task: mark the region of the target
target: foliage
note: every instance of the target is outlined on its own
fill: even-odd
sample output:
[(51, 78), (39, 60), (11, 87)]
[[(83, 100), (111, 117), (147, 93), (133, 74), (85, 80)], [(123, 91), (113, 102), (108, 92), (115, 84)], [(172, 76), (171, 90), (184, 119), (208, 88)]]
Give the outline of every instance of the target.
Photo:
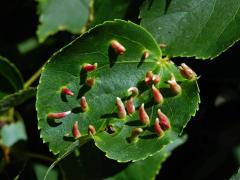
[(240, 3), (238, 0), (204, 0), (200, 1), (194, 0), (193, 1), (187, 0), (175, 0), (168, 4), (166, 0), (156, 0), (152, 1), (146, 1), (145, 5), (142, 8), (140, 17), (142, 18), (141, 25), (151, 32), (158, 42), (166, 44), (165, 54), (174, 57), (180, 56), (185, 57), (194, 56), (199, 59), (206, 59), (213, 58), (220, 54), (240, 39), (238, 32), (240, 28), (239, 22), (240, 18), (240, 11), (239, 13)]
[[(200, 97), (198, 83), (203, 78), (209, 78), (203, 73), (198, 75), (188, 66), (182, 62), (192, 60), (194, 67), (201, 72), (198, 67), (201, 62), (194, 59), (202, 59), (207, 60), (215, 58), (235, 44), (239, 39), (240, 4), (238, 0), (150, 0), (132, 1), (122, 0), (116, 1), (102, 0), (37, 0), (34, 5), (39, 22), (31, 24), (36, 33), (24, 36), (24, 42), (13, 43), (18, 52), (8, 54), (8, 46), (0, 50), (0, 54), (10, 58), (10, 60), (0, 55), (0, 78), (1, 82), (0, 93), (0, 172), (15, 171), (7, 178), (18, 179), (104, 179), (108, 180), (127, 179), (155, 179), (166, 160), (175, 148), (186, 142), (185, 128), (191, 119), (199, 109)], [(216, 106), (226, 102), (216, 96)], [(39, 145), (45, 152), (35, 150)], [(5, 178), (4, 173), (0, 173), (0, 179)], [(239, 173), (231, 177), (237, 180)], [(233, 71), (229, 67), (226, 74)], [(192, 123), (198, 122), (198, 116)], [(205, 134), (202, 128), (199, 134)], [(199, 179), (205, 179), (203, 174)], [(32, 60), (26, 62), (24, 58)], [(216, 163), (221, 161), (217, 158)], [(190, 133), (190, 142), (192, 137)]]

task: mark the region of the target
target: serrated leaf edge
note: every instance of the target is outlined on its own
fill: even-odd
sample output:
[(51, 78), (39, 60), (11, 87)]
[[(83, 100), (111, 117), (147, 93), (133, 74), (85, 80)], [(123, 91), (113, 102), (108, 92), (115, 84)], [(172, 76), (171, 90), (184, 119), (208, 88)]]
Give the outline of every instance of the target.
[[(128, 23), (138, 28), (139, 28), (148, 34), (152, 39), (159, 51), (160, 55), (162, 55), (161, 49), (160, 48), (157, 43), (154, 39), (152, 35), (144, 28), (143, 27), (136, 24), (130, 21), (126, 21), (118, 19), (114, 19), (113, 21), (106, 21), (101, 24), (99, 24), (91, 28), (86, 32), (83, 34), (82, 34), (77, 38), (54, 53), (53, 54), (47, 61), (42, 70), (41, 74), (45, 71), (45, 67), (49, 64), (53, 57), (55, 57), (55, 56), (66, 48), (70, 46), (83, 36), (84, 36), (87, 34), (91, 33), (91, 31), (98, 27), (104, 26), (106, 24), (113, 24), (117, 22), (121, 22)], [(40, 130), (40, 138), (42, 139), (43, 143), (49, 143), (49, 150), (55, 155), (57, 155), (61, 152), (55, 149), (51, 147), (51, 143), (47, 141), (45, 141), (44, 137), (41, 132), (41, 125), (40, 127), (38, 122), (38, 130)], [(37, 87), (36, 101), (35, 106), (36, 111), (38, 112), (38, 100), (39, 94), (38, 96), (39, 91), (38, 91), (40, 84), (41, 86), (42, 77), (40, 77), (38, 86)], [(39, 123), (40, 120), (38, 116), (38, 118), (37, 117)]]

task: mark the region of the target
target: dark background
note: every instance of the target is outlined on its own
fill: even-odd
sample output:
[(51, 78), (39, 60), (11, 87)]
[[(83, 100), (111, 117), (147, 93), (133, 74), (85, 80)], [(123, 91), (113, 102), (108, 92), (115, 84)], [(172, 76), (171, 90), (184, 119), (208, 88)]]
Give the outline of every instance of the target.
[[(237, 156), (236, 148), (240, 146), (240, 138), (239, 134), (240, 130), (240, 65), (240, 43), (237, 43), (214, 60), (196, 60), (192, 58), (182, 58), (172, 59), (178, 64), (185, 61), (188, 64), (200, 75), (199, 84), (201, 92), (201, 100), (200, 109), (197, 114), (190, 122), (185, 129), (184, 133), (188, 134), (188, 141), (183, 145), (176, 149), (164, 164), (160, 174), (156, 178), (165, 180), (178, 179), (188, 180), (228, 179), (236, 172), (240, 163)], [(26, 54), (22, 55), (18, 50), (17, 45), (21, 42), (35, 35), (38, 22), (38, 17), (36, 14), (36, 2), (32, 0), (12, 0), (6, 1), (0, 0), (0, 54), (13, 61), (20, 70), (26, 80), (49, 58), (51, 54), (64, 45), (76, 38), (76, 36), (65, 32), (59, 33), (37, 48)], [(35, 99), (31, 99), (17, 108), (22, 115), (26, 126), (28, 137), (27, 147), (33, 152), (45, 154), (51, 156), (46, 145), (43, 145), (42, 141), (39, 137), (39, 132), (37, 129), (37, 121), (35, 107)], [(15, 166), (8, 166), (0, 177), (2, 179), (8, 179), (17, 174), (19, 165), (15, 163)], [(138, 10), (127, 13), (126, 17), (136, 22)], [(137, 7), (141, 2), (133, 1)]]

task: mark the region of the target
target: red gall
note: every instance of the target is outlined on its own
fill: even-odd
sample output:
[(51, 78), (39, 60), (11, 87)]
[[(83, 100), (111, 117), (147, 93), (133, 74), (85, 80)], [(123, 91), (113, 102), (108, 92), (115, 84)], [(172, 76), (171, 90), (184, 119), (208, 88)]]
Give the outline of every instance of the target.
[(154, 125), (154, 131), (155, 131), (157, 135), (161, 136), (165, 133), (164, 132), (161, 127), (160, 124), (159, 118), (156, 118)]
[(167, 81), (170, 86), (170, 88), (174, 93), (175, 94), (179, 94), (183, 91), (182, 90), (181, 86), (177, 83), (174, 75), (172, 73), (171, 78), (171, 79)]
[(146, 74), (145, 79), (146, 84), (148, 84), (148, 85), (152, 83), (153, 76), (153, 72), (152, 71), (148, 71)]
[(65, 87), (63, 87), (61, 91), (62, 94), (67, 94), (65, 95), (73, 96), (74, 94), (71, 90)]
[(130, 99), (126, 101), (125, 106), (128, 113), (129, 114), (133, 114), (135, 112), (134, 99), (132, 96)]
[(154, 76), (153, 74), (152, 80), (154, 84), (158, 84), (159, 83), (161, 79), (160, 76), (155, 74)]
[(143, 53), (143, 58), (146, 59), (148, 58), (150, 54), (148, 50), (145, 50)]
[(95, 83), (95, 78), (87, 78), (85, 82), (87, 86), (92, 87)]
[(140, 107), (138, 112), (139, 114), (139, 118), (142, 123), (142, 124), (147, 125), (151, 124), (150, 123), (150, 120), (148, 115), (146, 111), (145, 112), (144, 104), (144, 102)]
[(137, 96), (139, 93), (139, 91), (137, 87), (132, 87), (128, 89), (128, 93), (133, 96)]
[(83, 111), (86, 112), (88, 109), (88, 104), (85, 96), (82, 96), (80, 100), (80, 105)]
[(182, 75), (186, 78), (190, 80), (193, 79), (195, 79), (197, 75), (196, 74), (191, 68), (184, 63), (182, 63), (181, 66), (179, 66), (180, 71)]
[(116, 54), (121, 55), (123, 55), (126, 50), (124, 46), (117, 41), (116, 40), (112, 40), (111, 42), (111, 46), (113, 50), (114, 50)]
[(80, 136), (81, 138), (81, 134), (78, 128), (78, 121), (76, 121), (73, 125), (72, 130), (72, 134), (75, 139), (79, 138)]
[(166, 116), (159, 108), (157, 113), (158, 113), (159, 122), (161, 126), (164, 130), (166, 130), (170, 128), (170, 124), (167, 116)]
[(51, 113), (50, 112), (47, 116), (48, 119), (60, 119), (65, 117), (71, 113), (71, 111), (67, 111), (65, 112)]
[(96, 130), (94, 126), (93, 125), (89, 125), (88, 128), (88, 134), (91, 135), (95, 135), (96, 134)]
[(161, 104), (164, 102), (163, 96), (162, 95), (160, 91), (159, 92), (159, 88), (158, 90), (153, 84), (152, 87), (152, 92), (154, 99), (155, 102)]
[(87, 64), (89, 63), (85, 64), (84, 64), (82, 68), (86, 71), (88, 72), (96, 70), (98, 64), (97, 63), (91, 64)]
[(126, 116), (126, 111), (124, 105), (122, 101), (118, 96), (116, 99), (116, 101), (118, 112), (118, 116), (120, 119), (124, 119)]

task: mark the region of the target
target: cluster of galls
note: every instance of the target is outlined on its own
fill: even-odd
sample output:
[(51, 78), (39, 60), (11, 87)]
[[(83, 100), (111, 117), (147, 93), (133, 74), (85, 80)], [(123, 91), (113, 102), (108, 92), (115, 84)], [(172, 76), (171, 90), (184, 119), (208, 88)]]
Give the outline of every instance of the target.
[[(132, 87), (128, 89), (128, 93), (130, 94), (130, 99), (126, 100), (125, 105), (119, 97), (116, 98), (116, 102), (118, 115), (119, 118), (122, 119), (126, 118), (127, 114), (130, 115), (134, 113), (135, 113), (136, 109), (134, 103), (134, 99), (139, 93), (139, 91), (137, 87)], [(155, 102), (159, 104), (163, 104), (164, 100), (163, 96), (160, 91), (160, 90), (155, 87), (155, 84), (159, 83), (160, 79), (159, 75), (154, 75), (151, 70), (146, 74), (145, 78), (145, 82), (149, 85), (152, 84), (152, 94)], [(166, 115), (159, 109), (158, 110), (158, 117), (157, 117), (154, 125), (154, 129), (157, 135), (162, 136), (164, 133), (164, 131), (169, 129), (170, 128), (170, 124), (168, 119)], [(142, 125), (149, 126), (150, 124), (150, 119), (144, 107), (144, 103), (142, 103), (138, 110), (138, 115)], [(136, 141), (139, 135), (143, 132), (143, 128), (134, 128), (132, 131), (130, 138), (129, 138), (131, 142)], [(180, 87), (176, 82), (176, 81), (174, 82)], [(174, 89), (175, 87), (177, 85), (174, 85)], [(172, 77), (171, 80), (169, 81), (172, 81)], [(170, 87), (171, 89), (171, 84)]]
[[(67, 111), (65, 112), (49, 113), (47, 116), (48, 119), (60, 119), (65, 117), (70, 114), (71, 114), (71, 111)], [(72, 134), (75, 139), (81, 137), (81, 134), (78, 127), (78, 121), (77, 121), (73, 124), (72, 129)], [(82, 67), (83, 70), (87, 72), (90, 72), (96, 70), (97, 66), (97, 63), (93, 63), (95, 64), (84, 64)], [(88, 111), (88, 104), (85, 96), (82, 96), (79, 103), (82, 110), (84, 112)], [(73, 96), (74, 94), (71, 90), (66, 87), (62, 87), (61, 89), (61, 93), (69, 96)], [(85, 82), (87, 86), (91, 87), (94, 85), (95, 81), (95, 79), (93, 78), (87, 78)], [(88, 127), (88, 134), (91, 135), (92, 135), (96, 134), (96, 130), (94, 126), (90, 124)]]
[[(125, 106), (121, 99), (117, 97), (116, 101), (118, 112), (118, 116), (121, 120), (122, 119), (126, 118), (127, 114), (130, 115), (134, 113), (136, 109), (134, 105), (134, 99), (139, 93), (139, 91), (137, 87), (132, 87), (127, 90), (131, 94), (130, 98), (125, 102)], [(160, 104), (162, 105), (164, 102), (164, 98), (162, 94), (158, 88), (156, 86), (160, 81), (161, 79), (159, 75), (155, 74), (154, 75), (152, 71), (148, 71), (144, 79), (145, 83), (149, 86), (151, 86), (152, 95), (155, 102), (155, 103)], [(157, 114), (157, 118), (156, 118), (154, 123), (153, 128), (156, 134), (161, 137), (164, 133), (164, 131), (168, 130), (171, 126), (168, 117), (159, 109), (158, 108)], [(195, 72), (190, 69), (186, 64), (182, 63), (179, 67), (179, 69), (182, 75), (186, 78), (190, 80), (197, 78)], [(142, 125), (149, 126), (150, 124), (150, 119), (144, 107), (144, 103), (142, 103), (140, 107), (138, 109), (138, 115)], [(182, 90), (181, 86), (178, 84), (173, 74), (172, 73), (170, 78), (167, 82), (169, 85), (170, 90), (176, 95), (177, 95), (181, 94)], [(135, 142), (142, 133), (144, 130), (141, 128), (134, 128), (132, 131), (131, 136), (127, 139), (130, 139), (131, 142)]]
[[(113, 50), (114, 50), (116, 54), (121, 55), (126, 51), (125, 47), (115, 40), (112, 40), (110, 45)], [(71, 111), (67, 111), (65, 112), (49, 113), (47, 116), (48, 119), (60, 119), (65, 117), (70, 114), (71, 114)], [(86, 63), (87, 64), (83, 64), (82, 68), (84, 72), (89, 72), (93, 71), (97, 69), (97, 63), (92, 64)], [(81, 134), (78, 127), (78, 121), (77, 121), (73, 124), (72, 129), (72, 134), (75, 139), (81, 137)], [(82, 96), (79, 103), (82, 110), (84, 112), (88, 111), (88, 104), (85, 96)], [(73, 96), (74, 94), (71, 90), (66, 87), (62, 87), (61, 89), (61, 93), (69, 96)], [(95, 83), (95, 78), (91, 78), (91, 77), (86, 79), (85, 84), (90, 87), (92, 87)], [(89, 135), (93, 135), (96, 134), (96, 130), (94, 126), (93, 125), (89, 125), (88, 128), (88, 133)], [(144, 55), (147, 56), (148, 56), (148, 54)]]
[[(119, 97), (116, 98), (116, 102), (118, 111), (118, 118), (123, 119), (128, 115), (126, 114), (132, 115), (136, 110), (134, 104), (134, 99), (139, 93), (138, 87), (132, 87), (127, 90), (131, 96), (125, 103), (125, 105)], [(158, 88), (154, 86), (160, 82), (160, 76), (155, 74), (154, 75), (152, 71), (148, 71), (146, 75), (144, 80), (147, 85), (151, 85), (151, 88), (154, 100), (156, 103), (163, 104), (164, 100), (163, 96)], [(154, 125), (154, 129), (157, 135), (162, 136), (165, 130), (167, 130), (171, 127), (168, 119), (166, 115), (158, 108), (158, 115), (155, 121)], [(143, 125), (150, 126), (150, 120), (148, 115), (144, 107), (143, 103), (138, 110), (139, 119)], [(183, 63), (179, 68), (182, 75), (186, 78), (190, 80), (196, 77), (195, 72), (190, 69), (187, 65)], [(111, 47), (117, 55), (123, 55), (126, 50), (124, 46), (117, 41), (113, 39), (110, 44)], [(182, 90), (180, 85), (176, 81), (174, 76), (172, 73), (171, 79), (167, 81), (171, 90), (176, 94), (180, 94)], [(50, 113), (47, 116), (48, 119), (60, 119), (65, 117), (71, 113), (71, 111), (64, 112)], [(78, 120), (72, 125), (72, 133), (73, 137), (77, 139), (77, 138), (82, 137), (78, 127)], [(96, 70), (98, 63), (92, 64), (83, 64), (82, 69), (86, 72), (90, 72)], [(130, 139), (134, 141), (138, 138), (139, 135), (143, 132), (143, 128), (134, 128), (131, 135)], [(85, 96), (82, 96), (79, 103), (82, 110), (84, 112), (88, 111), (88, 104)], [(66, 87), (61, 87), (61, 93), (69, 96), (73, 96), (75, 94), (71, 90)], [(94, 84), (96, 79), (91, 77), (86, 79), (85, 84), (91, 88)], [(88, 134), (92, 135), (96, 134), (96, 128), (92, 125), (88, 125)], [(148, 50), (144, 50), (142, 56), (143, 60), (144, 59), (148, 58), (150, 54)]]

